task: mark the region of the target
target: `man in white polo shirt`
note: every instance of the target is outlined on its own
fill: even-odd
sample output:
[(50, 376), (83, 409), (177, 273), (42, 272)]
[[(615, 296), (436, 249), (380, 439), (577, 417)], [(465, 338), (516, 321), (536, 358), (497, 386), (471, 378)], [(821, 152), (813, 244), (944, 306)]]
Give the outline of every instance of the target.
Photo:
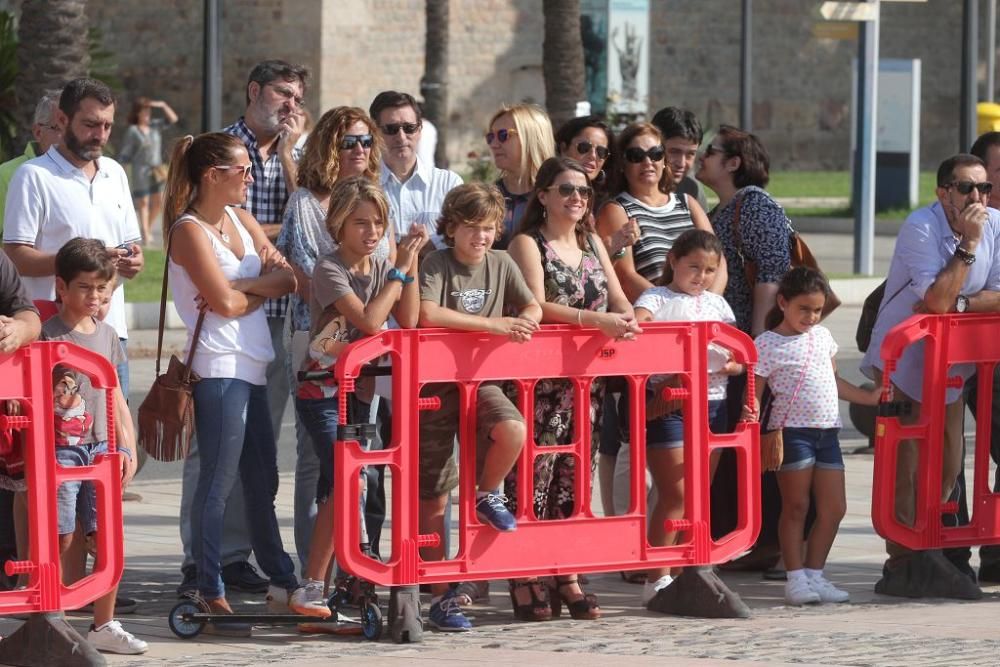
[(413, 223), (420, 223), (426, 226), (435, 245), (441, 248), (442, 244), (437, 234), (437, 221), (444, 198), (450, 190), (463, 182), (460, 176), (452, 171), (436, 168), (418, 157), (417, 148), (420, 141), (423, 121), (419, 105), (410, 94), (394, 91), (383, 91), (376, 96), (370, 106), (370, 116), (379, 127), (385, 147), (380, 181), (390, 203), (390, 214), (398, 239), (404, 237)]
[[(24, 163), (14, 174), (8, 190), (3, 237), (4, 250), (14, 263), (32, 300), (54, 300), (55, 255), (66, 242), (75, 237), (96, 238), (115, 250), (119, 279), (104, 320), (115, 329), (124, 346), (127, 339), (123, 282), (137, 275), (144, 265), (141, 237), (126, 175), (119, 163), (101, 154), (110, 136), (115, 110), (113, 94), (108, 86), (94, 79), (82, 78), (69, 82), (61, 93), (55, 119), (62, 135), (61, 143), (51, 147), (42, 155)], [(128, 396), (128, 361), (118, 367), (119, 380), (124, 394)]]

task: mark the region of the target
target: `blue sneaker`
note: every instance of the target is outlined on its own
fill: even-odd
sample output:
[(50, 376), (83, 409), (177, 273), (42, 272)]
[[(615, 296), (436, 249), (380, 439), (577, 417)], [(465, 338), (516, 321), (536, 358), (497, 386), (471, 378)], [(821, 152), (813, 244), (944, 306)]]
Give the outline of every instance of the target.
[(515, 518), (506, 507), (507, 498), (503, 495), (491, 493), (477, 500), (476, 507), (477, 518), (482, 522), (491, 526), (501, 532), (511, 532), (516, 530), (517, 524)]
[(447, 593), (439, 600), (431, 605), (429, 612), (429, 622), (432, 626), (441, 631), (462, 632), (472, 630), (472, 624), (464, 615), (459, 604), (458, 599), (453, 590)]

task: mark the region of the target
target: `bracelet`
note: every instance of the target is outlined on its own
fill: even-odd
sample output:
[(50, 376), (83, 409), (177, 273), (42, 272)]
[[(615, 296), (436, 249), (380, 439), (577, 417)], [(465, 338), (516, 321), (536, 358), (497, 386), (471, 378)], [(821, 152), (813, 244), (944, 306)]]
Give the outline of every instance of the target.
[(583, 326), (582, 319), (583, 310), (582, 309), (578, 309), (578, 313), (577, 322), (578, 326), (582, 327)]
[(967, 265), (971, 265), (976, 262), (976, 257), (974, 253), (967, 250), (959, 245), (956, 248), (954, 254), (957, 258), (964, 262)]
[(133, 461), (133, 456), (132, 452), (129, 448), (121, 446), (116, 447), (118, 452), (125, 454), (129, 461)]
[(388, 272), (386, 278), (389, 281), (397, 280), (404, 286), (414, 282), (414, 277), (408, 275), (396, 267), (392, 267)]
[(626, 253), (626, 248), (624, 247), (618, 251), (614, 254), (611, 257), (612, 260), (618, 260), (624, 257)]

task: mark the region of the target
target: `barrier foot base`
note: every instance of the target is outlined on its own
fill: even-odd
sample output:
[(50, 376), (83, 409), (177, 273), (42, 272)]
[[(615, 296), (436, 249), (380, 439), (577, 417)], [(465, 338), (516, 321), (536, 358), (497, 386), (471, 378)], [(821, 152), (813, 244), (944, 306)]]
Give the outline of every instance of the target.
[(874, 589), (876, 593), (891, 596), (913, 598), (931, 597), (976, 600), (982, 598), (982, 591), (973, 581), (954, 566), (939, 549), (920, 552), (915, 552), (901, 559), (900, 563), (890, 568), (888, 564), (884, 565), (882, 578), (876, 583)]
[(712, 568), (708, 567), (688, 567), (668, 586), (658, 592), (647, 605), (648, 610), (662, 613), (689, 617), (710, 618), (749, 618), (751, 614), (750, 609), (735, 592), (729, 589), (726, 585), (714, 572)]
[(103, 666), (107, 664), (105, 658), (71, 627), (59, 613), (31, 614), (27, 621), (14, 633), (0, 641), (0, 664), (13, 665), (20, 667), (49, 667), (56, 665), (67, 667), (88, 667)]
[(393, 587), (390, 592), (389, 613), (389, 626), (391, 635), (395, 643), (422, 643), (423, 625), (420, 606), (420, 596), (418, 586), (409, 586)]

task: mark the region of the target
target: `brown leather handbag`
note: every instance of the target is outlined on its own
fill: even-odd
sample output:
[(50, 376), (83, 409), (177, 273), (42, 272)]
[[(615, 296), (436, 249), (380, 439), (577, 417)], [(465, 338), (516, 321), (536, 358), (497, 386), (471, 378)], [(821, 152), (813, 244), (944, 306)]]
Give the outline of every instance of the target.
[(200, 314), (195, 327), (186, 361), (182, 362), (176, 355), (172, 355), (165, 373), (160, 374), (160, 367), (165, 317), (169, 259), (172, 231), (168, 238), (162, 285), (156, 361), (156, 379), (138, 410), (138, 442), (153, 459), (169, 462), (184, 459), (187, 455), (195, 429), (194, 414), (193, 387), (201, 378), (190, 369), (205, 317), (204, 310)]

